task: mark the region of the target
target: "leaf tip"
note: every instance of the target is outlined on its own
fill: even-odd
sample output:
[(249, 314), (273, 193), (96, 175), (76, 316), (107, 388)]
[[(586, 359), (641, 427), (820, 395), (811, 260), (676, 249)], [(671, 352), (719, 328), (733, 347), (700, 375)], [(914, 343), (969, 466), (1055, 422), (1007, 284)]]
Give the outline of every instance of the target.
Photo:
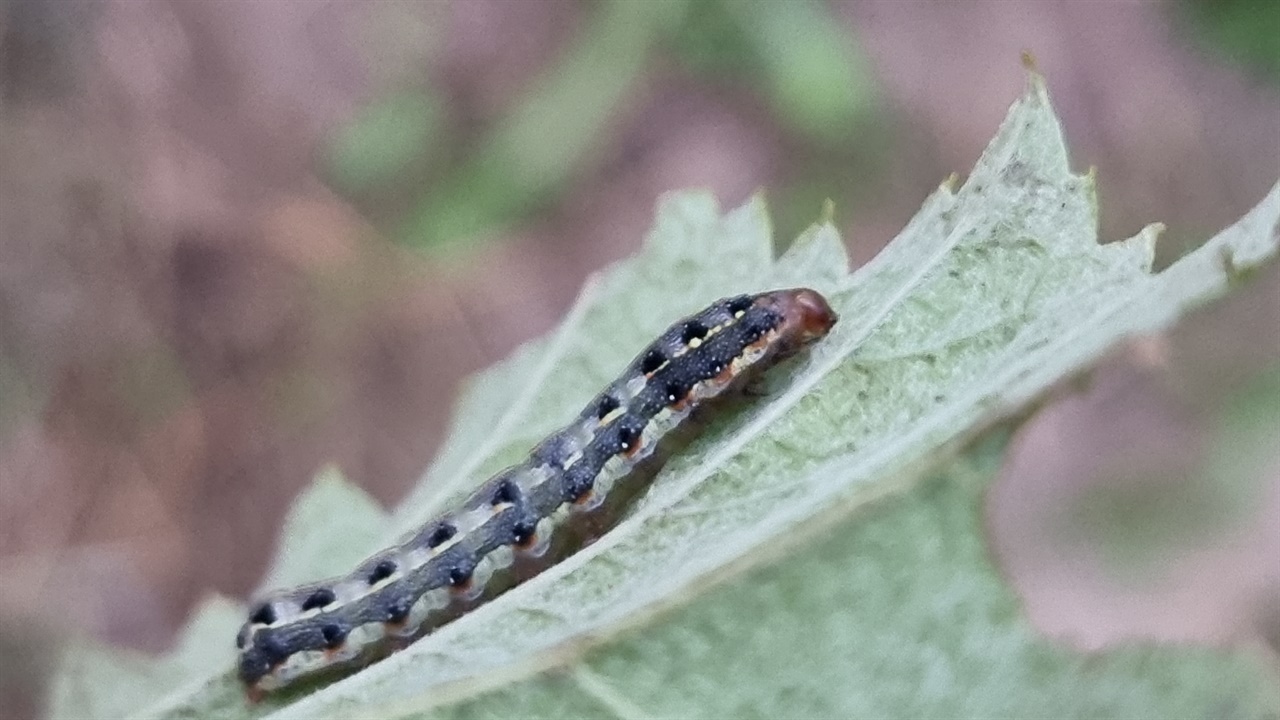
[(1027, 87), (1024, 100), (1032, 101), (1036, 104), (1047, 108), (1051, 107), (1047, 84), (1044, 77), (1039, 71), (1034, 58), (1029, 51), (1023, 51), (1022, 60), (1024, 68), (1027, 73)]
[(744, 205), (742, 209), (748, 211), (752, 214), (753, 220), (765, 228), (766, 235), (771, 238), (773, 233), (773, 222), (764, 188), (762, 188), (755, 191)]
[(328, 488), (347, 487), (350, 482), (338, 464), (331, 462), (325, 464), (319, 468), (313, 477), (313, 483), (317, 486)]
[(821, 225), (834, 225), (835, 209), (835, 203), (831, 198), (827, 198), (823, 201), (818, 222)]

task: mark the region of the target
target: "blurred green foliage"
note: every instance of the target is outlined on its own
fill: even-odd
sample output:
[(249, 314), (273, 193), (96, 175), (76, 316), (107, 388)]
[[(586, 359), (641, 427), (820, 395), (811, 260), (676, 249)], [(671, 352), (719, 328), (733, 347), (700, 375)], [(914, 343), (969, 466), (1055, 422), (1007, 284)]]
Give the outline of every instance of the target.
[(376, 99), (368, 105), (346, 126), (340, 129), (327, 147), (329, 176), (339, 189), (354, 193), (375, 191), (395, 182), (411, 169), (430, 161), (442, 130), (441, 98), (423, 89), (409, 89)]
[[(360, 203), (404, 185), (421, 188), (404, 207), (369, 214), (404, 244), (433, 249), (468, 247), (553, 206), (559, 195), (608, 143), (608, 130), (664, 54), (713, 92), (743, 90), (758, 96), (788, 140), (787, 162), (803, 169), (804, 183), (769, 189), (786, 238), (811, 222), (826, 197), (813, 188), (849, 186), (851, 180), (866, 181), (864, 169), (885, 153), (878, 137), (857, 135), (880, 106), (872, 77), (849, 28), (821, 0), (796, 0), (784, 4), (738, 0), (665, 0), (639, 3), (628, 0), (607, 0), (584, 6), (585, 22), (566, 46), (493, 125), (475, 129), (454, 121), (448, 95), (419, 80), (417, 91), (398, 89), (387, 97), (376, 98), (333, 138), (325, 156), (333, 184)], [(865, 159), (860, 148), (874, 148)]]
[(1273, 83), (1280, 83), (1280, 3), (1273, 0), (1184, 0), (1180, 4), (1181, 14), (1193, 32), (1199, 35), (1217, 51), (1236, 63), (1250, 68)]
[(600, 141), (602, 128), (629, 95), (644, 71), (644, 62), (655, 42), (683, 15), (685, 0), (659, 0), (637, 3), (626, 0), (610, 0), (599, 6), (577, 39), (514, 105), (509, 114), (472, 145), (475, 149), (435, 178), (397, 237), (408, 244), (422, 246), (450, 244), (488, 234), (543, 206)]
[[(575, 34), (497, 120), (478, 126), (469, 125), (443, 89), (432, 85), (427, 73), (392, 80), (386, 94), (375, 98), (334, 136), (324, 154), (330, 179), (392, 237), (409, 246), (438, 250), (472, 247), (553, 207), (562, 193), (606, 151), (618, 117), (626, 112), (647, 73), (663, 67), (685, 72), (710, 93), (724, 94), (749, 113), (755, 103), (778, 129), (784, 160), (780, 176), (767, 189), (780, 237), (793, 237), (812, 220), (827, 195), (823, 188), (843, 187), (855, 196), (841, 198), (840, 207), (857, 207), (859, 188), (877, 187), (892, 149), (892, 128), (883, 119), (884, 105), (851, 25), (822, 0), (793, 0), (783, 3), (748, 0), (656, 0), (652, 2), (604, 0), (582, 4), (583, 20)], [(1235, 61), (1280, 81), (1280, 3), (1267, 0), (1183, 0), (1178, 7), (1190, 31)]]
[[(672, 43), (685, 68), (717, 85), (741, 85), (767, 105), (785, 137), (786, 166), (779, 184), (766, 188), (776, 227), (775, 238), (781, 250), (815, 219), (834, 188), (856, 195), (875, 187), (885, 168), (892, 138), (882, 117), (882, 100), (867, 61), (861, 52), (851, 26), (834, 15), (826, 4), (815, 0), (780, 3), (754, 2), (750, 0), (714, 0), (694, 4)], [(849, 202), (837, 206), (847, 210)]]
[(772, 109), (779, 123), (803, 141), (837, 148), (848, 143), (854, 124), (877, 108), (878, 99), (870, 69), (855, 44), (851, 28), (834, 15), (826, 5), (815, 0), (775, 3), (746, 0), (716, 0), (694, 4), (672, 43), (686, 66), (701, 76), (723, 82), (735, 80), (761, 94)]
[(869, 67), (854, 46), (850, 27), (832, 14), (826, 6), (813, 0), (779, 3), (744, 0), (721, 0), (725, 13), (742, 28), (758, 63), (759, 83), (781, 121), (808, 140), (826, 145), (842, 145), (849, 140), (850, 131), (857, 119), (875, 108), (876, 97)]

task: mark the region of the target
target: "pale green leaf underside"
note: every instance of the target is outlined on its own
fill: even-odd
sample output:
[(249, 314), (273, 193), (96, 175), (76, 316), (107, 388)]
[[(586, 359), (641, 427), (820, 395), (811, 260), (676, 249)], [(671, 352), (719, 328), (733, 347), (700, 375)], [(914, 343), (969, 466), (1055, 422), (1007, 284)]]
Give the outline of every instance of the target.
[[(454, 432), (425, 480), (390, 520), (339, 483), (325, 483), (305, 498), (287, 526), (286, 548), (271, 576), (293, 580), (343, 572), (378, 543), (327, 543), (326, 507), (352, 537), (391, 540), (521, 454), (581, 407), (643, 344), (672, 320), (724, 294), (804, 284), (825, 292), (843, 318), (833, 333), (747, 412), (727, 419), (669, 465), (631, 516), (595, 544), (521, 587), (376, 665), (303, 698), (246, 708), (229, 670), (189, 674), (186, 683), (150, 684), (148, 716), (281, 718), (515, 715), (687, 716), (829, 714), (978, 716), (1032, 710), (1041, 698), (1063, 714), (1253, 714), (1276, 699), (1250, 659), (1179, 648), (1137, 648), (1087, 660), (1034, 638), (986, 558), (979, 514), (981, 487), (991, 468), (965, 466), (927, 484), (918, 479), (991, 422), (1018, 411), (1053, 383), (1083, 369), (1120, 338), (1168, 326), (1188, 308), (1224, 292), (1233, 274), (1274, 254), (1280, 232), (1280, 186), (1242, 221), (1160, 275), (1149, 274), (1155, 227), (1125, 242), (1097, 245), (1092, 178), (1071, 175), (1057, 122), (1039, 80), (1034, 79), (961, 189), (940, 188), (890, 247), (851, 276), (835, 230), (817, 227), (773, 262), (767, 214), (758, 200), (723, 216), (705, 195), (676, 194), (665, 201), (643, 252), (591, 282), (561, 328), (473, 380), (461, 401)], [(100, 706), (100, 673), (59, 677), (54, 708), (64, 717)], [(224, 650), (235, 630), (230, 624), (188, 643)], [(520, 680), (521, 674), (558, 663), (568, 670)], [(737, 577), (707, 593), (708, 578)]]

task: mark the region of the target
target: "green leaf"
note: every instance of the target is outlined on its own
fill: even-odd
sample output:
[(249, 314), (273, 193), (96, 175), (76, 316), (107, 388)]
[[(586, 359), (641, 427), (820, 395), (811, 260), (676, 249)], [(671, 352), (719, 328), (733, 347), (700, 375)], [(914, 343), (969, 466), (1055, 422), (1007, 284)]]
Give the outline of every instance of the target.
[[(1057, 381), (1081, 372), (1121, 338), (1167, 327), (1188, 309), (1224, 293), (1235, 278), (1274, 255), (1280, 238), (1280, 185), (1247, 217), (1159, 275), (1149, 273), (1156, 226), (1123, 243), (1097, 244), (1093, 177), (1071, 175), (1058, 124), (1036, 77), (961, 188), (939, 187), (893, 244), (851, 276), (838, 234), (825, 224), (805, 233), (778, 261), (770, 261), (769, 221), (758, 199), (722, 217), (706, 195), (682, 194), (665, 199), (643, 253), (592, 280), (561, 329), (472, 381), (441, 458), (390, 521), (384, 542), (411, 528), (521, 454), (583, 405), (648, 339), (674, 319), (724, 294), (804, 283), (824, 292), (843, 318), (830, 336), (779, 376), (776, 390), (740, 414), (725, 418), (667, 467), (628, 518), (594, 544), (514, 590), (375, 665), (305, 696), (281, 696), (250, 708), (237, 699), (232, 671), (194, 679), (142, 714), (147, 716), (296, 718), (471, 716), (983, 716), (1021, 714), (1163, 716), (1227, 715), (1249, 717), (1280, 710), (1274, 683), (1247, 654), (1139, 645), (1088, 658), (1034, 636), (990, 561), (981, 521), (981, 495), (1001, 455), (998, 437), (942, 473), (960, 448), (1026, 408)], [(313, 566), (302, 543), (288, 543), (278, 567)], [(349, 570), (347, 559), (315, 557), (317, 576)], [(318, 496), (346, 491), (315, 489), (314, 507), (346, 507)], [(290, 525), (296, 535), (325, 531)]]

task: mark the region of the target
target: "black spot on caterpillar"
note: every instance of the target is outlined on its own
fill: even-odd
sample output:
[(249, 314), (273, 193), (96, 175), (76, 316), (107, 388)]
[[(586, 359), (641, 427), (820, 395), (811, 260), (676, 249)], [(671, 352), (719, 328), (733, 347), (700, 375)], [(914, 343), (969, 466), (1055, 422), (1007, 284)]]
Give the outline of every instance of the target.
[(327, 606), (334, 602), (336, 598), (332, 590), (325, 588), (319, 588), (312, 593), (303, 603), (301, 607), (303, 611), (307, 611), (315, 609), (319, 609)]
[(609, 530), (643, 489), (666, 455), (657, 446), (678, 435), (694, 412), (731, 393), (779, 361), (826, 335), (838, 319), (824, 298), (814, 290), (799, 288), (726, 298), (674, 324), (632, 361), (623, 375), (598, 394), (573, 421), (534, 448), (525, 462), (502, 471), (470, 495), (458, 508), (428, 523), (403, 543), (374, 555), (349, 575), (276, 592), (257, 604), (237, 636), (238, 674), (252, 699), (304, 677), (324, 675), (377, 660), (405, 641), (411, 641), (549, 567)]

